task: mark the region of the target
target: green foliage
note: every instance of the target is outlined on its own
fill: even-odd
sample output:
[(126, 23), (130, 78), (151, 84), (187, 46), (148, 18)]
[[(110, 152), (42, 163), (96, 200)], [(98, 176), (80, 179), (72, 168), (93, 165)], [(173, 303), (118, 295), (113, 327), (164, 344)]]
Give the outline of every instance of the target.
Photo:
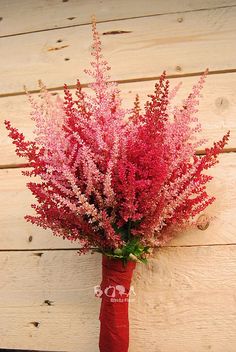
[(126, 262), (130, 260), (145, 263), (147, 262), (146, 256), (149, 254), (149, 248), (151, 247), (144, 246), (140, 243), (140, 239), (137, 237), (133, 237), (132, 239), (128, 240), (128, 241), (123, 247), (115, 249), (106, 249), (108, 250), (102, 249), (97, 249), (96, 251), (113, 258), (119, 259), (126, 263)]

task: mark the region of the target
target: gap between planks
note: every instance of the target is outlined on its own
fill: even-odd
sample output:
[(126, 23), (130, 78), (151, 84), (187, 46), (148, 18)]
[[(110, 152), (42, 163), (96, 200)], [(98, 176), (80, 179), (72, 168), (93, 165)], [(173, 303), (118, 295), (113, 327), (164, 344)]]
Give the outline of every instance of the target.
[[(68, 248), (64, 247), (66, 248), (50, 248), (30, 249), (0, 249), (0, 253), (5, 252), (36, 252), (35, 255), (42, 255), (44, 251), (45, 252), (56, 251), (77, 251), (81, 249), (81, 247), (75, 248)], [(160, 247), (155, 248), (155, 252), (165, 248), (180, 248), (209, 247), (219, 247), (232, 246), (236, 246), (236, 243), (231, 242), (233, 243), (226, 243), (222, 244), (218, 243), (208, 244), (199, 244), (173, 245), (167, 245)]]
[[(133, 83), (159, 80), (160, 78), (160, 74), (159, 76), (135, 78), (128, 79), (116, 80), (111, 81), (111, 82), (115, 82), (119, 84)], [(200, 71), (196, 72), (187, 73), (179, 74), (174, 74), (166, 75), (166, 79), (182, 78), (189, 77), (195, 77), (200, 75), (203, 74), (203, 71)], [(227, 74), (236, 73), (236, 68), (232, 69), (228, 69), (214, 70), (208, 72), (208, 75), (214, 75)], [(4, 98), (7, 97), (24, 95), (26, 94), (24, 89), (21, 91), (9, 93), (0, 93), (0, 98)], [(65, 88), (63, 86), (60, 86), (56, 87), (47, 87), (48, 92), (49, 91), (62, 90)], [(34, 89), (36, 90), (32, 90), (28, 91), (32, 94), (35, 93), (40, 93), (40, 89)], [(90, 83), (81, 83), (81, 87), (84, 88), (88, 88), (89, 84)], [(66, 86), (70, 89), (74, 89), (76, 88), (76, 84), (72, 85), (68, 85)]]
[[(167, 15), (179, 14), (190, 13), (195, 12), (212, 10), (219, 9), (223, 9), (236, 7), (236, 5), (228, 5), (223, 6), (209, 7), (197, 9), (192, 10), (178, 11), (159, 13), (151, 14), (150, 15), (127, 17), (123, 17), (116, 19), (107, 20), (97, 21), (97, 23), (105, 23), (114, 22), (122, 20), (129, 20), (148, 17), (162, 16)], [(2, 38), (19, 36), (27, 34), (30, 34), (42, 32), (55, 30), (69, 28), (79, 27), (84, 26), (91, 25), (91, 22), (87, 22), (79, 24), (65, 26), (61, 26), (54, 28), (49, 28), (38, 30), (21, 32), (19, 33), (5, 35), (1, 36), (0, 34), (0, 39)]]

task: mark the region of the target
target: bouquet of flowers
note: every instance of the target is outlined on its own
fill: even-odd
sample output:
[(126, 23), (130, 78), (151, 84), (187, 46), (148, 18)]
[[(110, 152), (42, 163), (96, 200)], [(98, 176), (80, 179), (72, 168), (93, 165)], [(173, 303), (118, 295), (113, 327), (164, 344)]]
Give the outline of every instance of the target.
[[(41, 227), (51, 229), (54, 235), (59, 236), (71, 241), (78, 241), (80, 245), (79, 253), (85, 253), (91, 250), (102, 254), (103, 276), (101, 285), (102, 299), (100, 315), (101, 328), (99, 345), (102, 352), (127, 352), (129, 343), (128, 300), (119, 299), (129, 292), (132, 275), (136, 262), (146, 262), (153, 248), (162, 246), (186, 226), (194, 221), (194, 217), (213, 202), (215, 198), (207, 193), (206, 185), (213, 178), (203, 172), (217, 163), (217, 156), (228, 142), (229, 132), (201, 156), (196, 156), (196, 149), (207, 141), (196, 136), (201, 130), (201, 126), (196, 116), (200, 93), (207, 75), (207, 71), (203, 74), (181, 106), (171, 106), (171, 101), (181, 85), (169, 90), (169, 83), (164, 72), (155, 86), (154, 94), (150, 95), (142, 110), (137, 96), (132, 109), (123, 109), (117, 83), (111, 82), (108, 72), (110, 68), (102, 56), (100, 40), (94, 20), (93, 25), (93, 43), (91, 68), (84, 71), (93, 78), (90, 84), (91, 94), (84, 91), (78, 80), (74, 96), (65, 84), (64, 89), (64, 101), (59, 97), (54, 97), (40, 81), (40, 101), (35, 100), (30, 93), (26, 92), (32, 107), (31, 117), (35, 124), (34, 140), (29, 141), (8, 121), (4, 122), (15, 145), (17, 156), (27, 158), (30, 169), (22, 171), (23, 175), (40, 178), (40, 182), (28, 182), (27, 186), (38, 201), (32, 205), (36, 215), (25, 215), (26, 220)], [(115, 302), (105, 292), (110, 287), (115, 287)]]

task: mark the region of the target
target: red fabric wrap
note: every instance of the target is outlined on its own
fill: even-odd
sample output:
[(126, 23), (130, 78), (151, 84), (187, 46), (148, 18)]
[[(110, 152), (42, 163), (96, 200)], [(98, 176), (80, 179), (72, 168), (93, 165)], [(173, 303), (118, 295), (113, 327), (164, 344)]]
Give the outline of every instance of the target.
[(133, 270), (135, 269), (136, 263), (129, 260), (125, 266), (121, 260), (110, 258), (106, 256), (103, 256), (102, 261), (102, 284), (101, 282), (102, 297), (100, 313), (100, 337), (99, 344), (100, 352), (127, 352), (129, 345), (129, 324), (128, 311), (129, 293)]

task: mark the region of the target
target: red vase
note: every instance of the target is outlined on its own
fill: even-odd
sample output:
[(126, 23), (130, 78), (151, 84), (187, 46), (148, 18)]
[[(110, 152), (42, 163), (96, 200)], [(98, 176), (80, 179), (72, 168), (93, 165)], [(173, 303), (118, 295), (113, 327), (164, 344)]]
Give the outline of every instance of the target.
[(102, 299), (99, 320), (100, 318), (100, 335), (99, 344), (100, 352), (127, 352), (129, 347), (129, 328), (128, 305), (130, 297), (130, 287), (133, 271), (137, 263), (129, 260), (127, 264), (123, 264), (123, 260), (110, 258), (106, 256), (102, 256), (102, 281), (101, 285)]

